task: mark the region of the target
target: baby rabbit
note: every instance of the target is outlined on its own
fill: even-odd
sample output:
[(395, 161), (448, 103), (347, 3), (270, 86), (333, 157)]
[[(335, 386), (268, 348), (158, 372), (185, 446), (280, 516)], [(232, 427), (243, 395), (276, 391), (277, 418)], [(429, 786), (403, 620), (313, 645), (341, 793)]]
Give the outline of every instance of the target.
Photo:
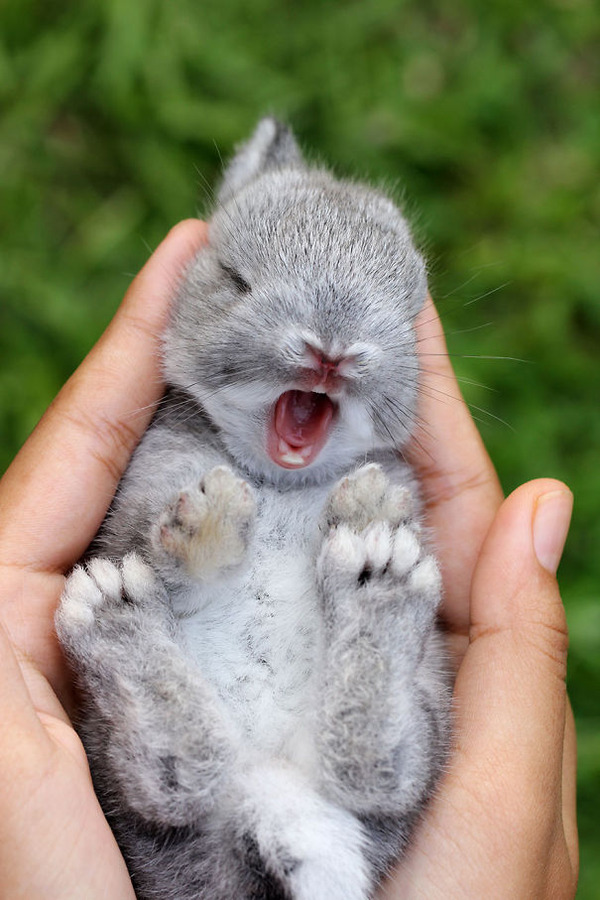
[(165, 398), (124, 475), (113, 505), (86, 559), (68, 578), (56, 619), (58, 634), (85, 697), (79, 729), (88, 754), (97, 793), (125, 856), (139, 899), (181, 900), (366, 900), (401, 851), (444, 766), (449, 746), (451, 687), (444, 640), (437, 622), (441, 579), (423, 532), (415, 477), (398, 452), (412, 434), (419, 388), (414, 321), (426, 295), (425, 269), (400, 212), (383, 194), (305, 164), (290, 130), (267, 117), (228, 166), (209, 228), (209, 243), (196, 255), (179, 290), (164, 341)]

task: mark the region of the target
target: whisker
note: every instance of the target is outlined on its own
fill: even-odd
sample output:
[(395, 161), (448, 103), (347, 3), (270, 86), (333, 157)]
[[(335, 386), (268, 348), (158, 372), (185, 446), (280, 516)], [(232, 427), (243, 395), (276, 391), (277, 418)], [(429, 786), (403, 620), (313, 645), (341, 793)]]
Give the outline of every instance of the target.
[(465, 354), (443, 353), (420, 353), (420, 356), (425, 356), (443, 358), (447, 356), (451, 358), (462, 359), (496, 360), (516, 362), (529, 364), (533, 361), (520, 358), (508, 356), (480, 354)]
[(512, 284), (512, 281), (507, 281), (500, 285), (470, 300), (466, 301), (463, 305), (465, 307), (472, 305), (474, 303), (484, 299)]
[[(478, 421), (489, 424), (489, 419), (492, 419), (505, 426), (514, 433), (516, 433), (515, 428), (508, 422), (497, 415), (485, 409), (474, 404), (468, 403), (469, 410), (475, 410), (483, 415), (488, 417), (488, 420), (479, 418), (476, 420)], [(473, 418), (477, 418), (474, 415)]]
[(467, 376), (459, 375), (452, 372), (442, 372), (427, 368), (421, 366), (420, 373), (430, 378), (441, 378), (449, 380), (455, 380), (460, 384), (464, 384), (479, 388), (493, 392), (497, 392), (499, 390), (481, 382), (480, 382)]
[(494, 323), (490, 321), (484, 323), (466, 328), (461, 329), (457, 329), (446, 333), (447, 336), (453, 336), (462, 334), (473, 333), (488, 328), (494, 324)]
[(482, 271), (499, 266), (502, 262), (498, 261), (499, 262), (494, 262), (483, 264), (475, 268), (470, 276), (463, 282), (444, 295), (439, 295), (439, 300), (445, 300), (462, 290), (474, 281), (479, 276)]

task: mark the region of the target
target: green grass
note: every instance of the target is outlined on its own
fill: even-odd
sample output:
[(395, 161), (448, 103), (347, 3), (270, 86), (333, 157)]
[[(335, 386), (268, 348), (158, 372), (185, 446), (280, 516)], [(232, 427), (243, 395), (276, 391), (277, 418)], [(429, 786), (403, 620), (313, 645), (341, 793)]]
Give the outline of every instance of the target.
[(594, 0), (405, 0), (273, 2), (165, 0), (82, 0), (78, 3), (5, 0), (0, 13), (0, 228), (3, 236), (0, 263), (0, 468), (6, 466), (46, 406), (110, 318), (131, 277), (172, 224), (206, 206), (207, 188), (217, 178), (221, 160), (267, 110), (289, 118), (310, 153), (334, 164), (338, 171), (387, 184), (402, 200), (430, 262), (432, 288), (444, 318), (457, 369), (507, 491), (526, 479), (547, 474), (567, 480), (576, 493), (576, 511), (560, 575), (572, 636), (569, 685), (579, 729), (583, 900), (600, 897), (600, 552), (600, 256), (598, 242), (600, 213), (599, 12)]

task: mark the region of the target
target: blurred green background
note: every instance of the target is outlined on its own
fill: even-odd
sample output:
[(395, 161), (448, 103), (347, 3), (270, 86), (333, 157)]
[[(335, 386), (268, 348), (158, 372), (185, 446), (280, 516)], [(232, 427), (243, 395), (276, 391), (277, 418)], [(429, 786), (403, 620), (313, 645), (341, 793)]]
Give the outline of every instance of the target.
[(108, 322), (130, 279), (172, 224), (207, 207), (208, 192), (233, 144), (247, 135), (261, 114), (274, 111), (290, 121), (309, 152), (345, 173), (385, 184), (401, 199), (429, 261), (431, 281), (465, 391), (507, 491), (529, 478), (548, 474), (568, 481), (576, 495), (575, 518), (560, 574), (572, 638), (569, 684), (578, 724), (580, 762), (581, 898), (600, 898), (600, 413), (600, 181), (600, 11), (594, 0), (359, 0), (274, 0), (79, 0), (5, 0), (0, 10), (0, 227), (3, 235), (0, 262), (0, 466), (4, 469), (54, 394)]

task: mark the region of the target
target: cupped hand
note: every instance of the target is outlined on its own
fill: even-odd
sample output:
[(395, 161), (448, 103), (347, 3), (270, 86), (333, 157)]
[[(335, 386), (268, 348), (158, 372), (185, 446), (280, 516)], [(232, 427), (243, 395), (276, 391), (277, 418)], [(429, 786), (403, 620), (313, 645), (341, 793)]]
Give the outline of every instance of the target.
[(85, 550), (102, 520), (131, 453), (149, 421), (162, 390), (158, 358), (158, 337), (164, 326), (169, 303), (184, 264), (206, 239), (206, 225), (190, 220), (173, 229), (132, 284), (118, 312), (106, 332), (56, 398), (0, 483), (0, 896), (17, 900), (123, 900), (135, 897), (125, 864), (94, 794), (85, 754), (64, 710), (72, 707), (68, 675), (54, 634), (53, 617), (67, 572)]
[(576, 753), (574, 723), (565, 688), (567, 637), (565, 616), (555, 576), (570, 522), (572, 495), (563, 483), (543, 478), (521, 486), (504, 500), (492, 465), (461, 396), (445, 348), (440, 322), (430, 300), (419, 318), (419, 342), (423, 375), (421, 421), (425, 423), (412, 447), (412, 462), (421, 476), (427, 512), (443, 574), (445, 597), (442, 613), (449, 632), (457, 673), (454, 696), (455, 745), (444, 776), (405, 856), (380, 893), (381, 900), (456, 898), (574, 898), (576, 889), (578, 861), (575, 791)]

